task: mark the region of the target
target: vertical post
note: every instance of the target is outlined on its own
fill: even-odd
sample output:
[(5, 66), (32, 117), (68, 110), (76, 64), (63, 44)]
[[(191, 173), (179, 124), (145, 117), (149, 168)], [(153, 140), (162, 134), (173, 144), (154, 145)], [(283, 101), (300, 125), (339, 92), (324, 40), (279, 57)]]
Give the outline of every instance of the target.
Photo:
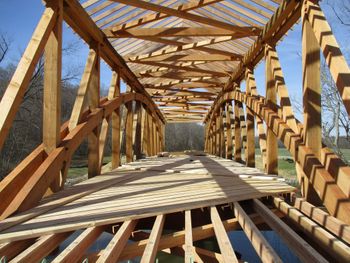
[[(100, 173), (99, 168), (99, 139), (100, 127), (96, 127), (91, 134), (88, 135), (88, 178), (94, 177)], [(99, 107), (100, 93), (100, 54), (99, 47), (98, 44), (95, 48), (97, 54), (96, 63), (95, 63), (91, 73), (91, 84), (88, 90), (88, 98), (90, 110), (93, 111)]]
[[(120, 165), (120, 108), (121, 110), (120, 106), (119, 108), (115, 110), (112, 114), (111, 119), (112, 117), (112, 154), (112, 169), (117, 169)], [(114, 94), (109, 94), (109, 99), (113, 95), (116, 97), (120, 96), (120, 76), (117, 72), (113, 72), (112, 81), (112, 86), (114, 81), (115, 83), (115, 92)]]
[(232, 142), (233, 144), (232, 137), (232, 129), (233, 117), (232, 102), (230, 101), (226, 103), (225, 112), (226, 110), (226, 146), (227, 144), (226, 151), (226, 158), (232, 160), (233, 154), (233, 147)]
[(224, 135), (224, 131), (223, 114), (223, 106), (220, 106), (218, 118), (219, 123), (218, 127), (219, 127), (218, 131), (219, 135), (219, 143), (218, 141), (219, 147), (219, 151), (218, 156), (224, 158), (225, 140)]
[(165, 137), (166, 139), (165, 135), (166, 137), (165, 132), (166, 132), (165, 127), (166, 124), (162, 124), (162, 151), (165, 151)]
[(146, 108), (144, 111), (144, 121), (143, 138), (143, 152), (148, 156), (150, 156), (150, 149), (149, 145), (150, 143), (149, 126), (149, 122), (148, 120), (149, 116), (148, 111)]
[[(266, 138), (267, 136), (266, 143), (267, 147), (266, 152), (266, 173), (271, 174), (278, 174), (278, 143), (277, 138), (271, 129), (267, 127)], [(265, 65), (266, 83), (266, 102), (270, 108), (274, 108), (277, 102), (277, 97), (274, 80), (273, 75), (271, 69), (271, 59), (268, 52), (268, 47), (266, 44), (265, 49), (265, 57), (266, 61)]]
[(220, 117), (220, 111), (216, 113), (216, 156), (220, 156), (221, 150), (221, 135), (220, 128), (221, 130)]
[(215, 155), (216, 155), (216, 121), (215, 114), (214, 114), (212, 122), (212, 154)]
[[(318, 159), (321, 159), (322, 137), (321, 106), (321, 94), (320, 71), (320, 47), (313, 31), (312, 26), (308, 20), (307, 15), (308, 1), (304, 1), (304, 6), (302, 13), (302, 54), (303, 76), (303, 91), (304, 133), (304, 139), (305, 145), (311, 149)], [(303, 194), (306, 200), (316, 205), (320, 204), (321, 202), (311, 183), (307, 177), (303, 176), (302, 186)]]
[(240, 162), (242, 161), (241, 152), (242, 147), (241, 138), (241, 132), (240, 113), (240, 109), (242, 106), (241, 102), (235, 101), (234, 110), (234, 153), (234, 157), (235, 161)]
[(126, 104), (127, 111), (127, 115), (125, 127), (126, 141), (126, 162), (128, 163), (133, 161), (133, 101), (131, 101)]
[(155, 139), (154, 136), (154, 130), (153, 117), (150, 111), (149, 118), (149, 123), (150, 139), (150, 156), (154, 156), (154, 151), (155, 153), (154, 146)]
[(135, 125), (134, 151), (136, 156), (136, 159), (141, 159), (141, 136), (142, 130), (141, 132), (142, 110), (142, 106), (140, 101), (136, 101), (135, 114), (135, 120), (136, 118)]
[[(57, 20), (55, 25), (49, 36), (45, 49), (44, 78), (43, 110), (43, 143), (45, 150), (48, 154), (54, 150), (60, 144), (61, 110), (61, 81), (62, 59), (62, 32), (63, 10), (63, 1), (59, 0), (56, 4), (55, 9), (57, 13)], [(51, 191), (54, 192), (58, 191), (63, 185), (62, 179), (59, 171), (58, 171), (53, 182), (50, 187)]]
[[(247, 132), (246, 137), (247, 142), (245, 154), (246, 158), (246, 166), (251, 167), (255, 167), (255, 119), (253, 111), (250, 108), (246, 107), (246, 126)], [(246, 94), (248, 95), (252, 95), (251, 91), (252, 87), (254, 90), (255, 87), (253, 87), (251, 82), (250, 81), (250, 75), (252, 74), (252, 70), (248, 68), (247, 68), (245, 73), (246, 85)]]

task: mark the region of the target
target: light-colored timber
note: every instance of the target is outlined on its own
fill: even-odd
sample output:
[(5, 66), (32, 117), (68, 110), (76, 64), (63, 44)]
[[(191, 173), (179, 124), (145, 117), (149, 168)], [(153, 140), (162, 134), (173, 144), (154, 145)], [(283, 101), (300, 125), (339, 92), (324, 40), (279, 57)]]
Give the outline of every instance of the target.
[[(322, 9), (323, 2), (315, 0), (110, 0), (43, 0), (44, 12), (0, 101), (0, 150), (4, 146), (41, 56), (44, 60), (42, 115), (42, 142), (0, 182), (0, 262), (37, 262), (52, 258), (53, 262), (119, 262), (141, 257), (141, 262), (156, 262), (160, 251), (184, 258), (184, 262), (245, 262), (246, 253), (239, 259), (236, 243), (231, 241), (229, 231), (243, 230), (261, 262), (280, 262), (284, 259), (274, 244), (262, 234), (262, 229), (272, 229), (301, 262), (350, 262), (350, 166), (322, 142), (322, 117), (320, 63), (323, 55), (346, 112), (350, 114), (350, 69)], [(87, 46), (89, 51), (69, 120), (62, 124), (61, 109), (64, 105), (61, 96), (62, 71), (67, 67), (61, 57), (66, 23)], [(284, 74), (295, 74), (287, 66), (282, 68), (277, 46), (300, 19), (302, 28), (300, 39), (302, 50), (302, 82), (299, 86), (302, 98), (303, 121), (296, 118)], [(204, 132), (204, 151), (187, 151), (182, 154), (166, 153), (167, 123), (202, 123)], [(278, 175), (278, 145), (280, 141), (289, 152), (294, 163), (301, 194)], [(70, 168), (75, 153), (85, 140), (88, 144), (86, 180), (70, 186)], [(255, 79), (256, 65), (265, 60), (265, 87), (259, 87)], [(215, 238), (219, 246), (219, 252), (197, 247), (196, 241)], [(105, 97), (101, 95), (102, 70), (111, 70), (110, 87)], [(256, 168), (256, 144), (260, 149), (263, 171)], [(105, 164), (107, 149), (111, 149), (111, 162)], [(108, 235), (110, 242), (100, 243)], [(265, 94), (258, 94), (258, 90), (265, 90)]]

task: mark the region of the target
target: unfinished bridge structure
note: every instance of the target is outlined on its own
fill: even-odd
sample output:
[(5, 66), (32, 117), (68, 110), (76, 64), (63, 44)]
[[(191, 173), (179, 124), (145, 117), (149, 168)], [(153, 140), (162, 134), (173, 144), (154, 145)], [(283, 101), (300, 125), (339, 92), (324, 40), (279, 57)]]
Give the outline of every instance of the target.
[[(39, 59), (44, 56), (42, 143), (0, 182), (0, 262), (115, 262), (132, 260), (144, 262), (156, 262), (160, 251), (181, 257), (186, 262), (243, 262), (246, 256), (230, 233), (243, 230), (252, 250), (264, 262), (287, 262), (263, 232), (271, 229), (300, 262), (350, 262), (350, 167), (322, 143), (320, 62), (323, 55), (346, 109), (350, 115), (350, 71), (324, 14), (317, 0), (43, 0), (45, 10), (0, 102), (0, 149), (5, 142)], [(70, 119), (61, 123), (61, 88), (63, 23), (67, 24), (90, 48)], [(303, 95), (303, 120), (296, 120), (283, 73), (276, 46), (296, 23), (302, 24), (302, 82), (299, 87)], [(205, 153), (159, 157), (165, 146), (165, 125), (172, 122), (199, 122), (205, 124)], [(88, 180), (68, 187), (66, 181), (74, 153), (84, 140), (88, 141)], [(278, 175), (278, 141), (282, 142), (294, 160), (301, 194)], [(103, 60), (113, 72), (108, 96), (100, 97), (100, 64)], [(260, 61), (265, 61), (266, 94), (258, 94), (254, 71)], [(255, 137), (258, 137), (263, 166), (262, 170), (255, 168)], [(104, 165), (103, 158), (109, 132), (112, 150), (111, 163)], [(126, 163), (121, 164), (121, 132), (126, 134), (125, 145)], [(199, 241), (208, 239), (215, 240), (217, 249), (204, 248)], [(127, 85), (126, 92), (121, 92), (122, 81)], [(98, 242), (106, 234), (109, 242)]]

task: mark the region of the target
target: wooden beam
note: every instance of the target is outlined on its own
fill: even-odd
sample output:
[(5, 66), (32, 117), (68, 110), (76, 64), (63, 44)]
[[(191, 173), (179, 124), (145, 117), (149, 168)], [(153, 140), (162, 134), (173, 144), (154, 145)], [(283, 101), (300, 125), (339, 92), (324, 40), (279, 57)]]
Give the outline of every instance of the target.
[[(266, 147), (267, 145), (266, 154), (266, 174), (278, 174), (278, 143), (276, 135), (273, 133), (272, 129), (268, 127), (266, 135)], [(265, 65), (266, 85), (266, 103), (270, 108), (274, 109), (277, 102), (277, 97), (275, 88), (273, 75), (271, 69), (271, 58), (268, 52), (269, 48), (267, 44), (265, 46), (265, 57), (266, 61)]]
[[(255, 117), (253, 112), (248, 106), (246, 109), (246, 139), (247, 143), (246, 147), (245, 156), (246, 166), (251, 167), (255, 167)], [(252, 84), (249, 79), (249, 74), (250, 76), (251, 72), (248, 68), (246, 71), (246, 93), (250, 95), (252, 94), (251, 90), (255, 88)]]
[(350, 251), (348, 245), (337, 239), (331, 234), (316, 223), (307, 217), (295, 208), (294, 208), (281, 199), (276, 197), (273, 200), (273, 201), (277, 209), (284, 213), (291, 222), (293, 222), (295, 226), (301, 230), (326, 251), (337, 261), (342, 262), (348, 262), (350, 259)]
[(296, 233), (285, 223), (278, 217), (267, 207), (263, 203), (257, 199), (253, 199), (253, 205), (254, 209), (261, 217), (265, 219), (265, 221), (288, 245), (298, 257), (301, 261), (306, 262), (329, 262), (324, 259), (322, 255), (320, 254), (302, 238)]
[(71, 232), (63, 232), (65, 233), (61, 233), (44, 236), (40, 238), (37, 242), (30, 246), (20, 254), (13, 259), (13, 262), (34, 263), (40, 262), (41, 260), (47, 256), (53, 251), (66, 239), (73, 233)]
[(26, 49), (8, 86), (1, 100), (0, 105), (1, 112), (0, 117), (0, 149), (1, 149), (5, 141), (17, 112), (23, 99), (25, 93), (28, 87), (36, 65), (40, 57), (54, 27), (56, 23), (57, 13), (53, 6), (48, 6), (45, 10), (38, 24)]
[(238, 202), (234, 202), (234, 209), (235, 215), (247, 237), (250, 241), (256, 252), (260, 258), (262, 262), (282, 262), (281, 258), (277, 254), (262, 234), (253, 222), (245, 212)]
[(136, 220), (133, 220), (129, 221), (125, 221), (122, 225), (104, 250), (102, 254), (97, 261), (97, 263), (110, 263), (117, 262), (119, 257), (123, 251), (124, 248), (127, 243), (132, 232), (133, 232), (136, 225), (138, 221)]
[[(120, 24), (116, 24), (110, 27), (109, 27), (112, 31), (125, 30), (131, 28), (137, 27), (141, 25), (156, 21), (169, 17), (170, 15), (160, 12), (156, 12), (158, 13), (148, 15), (139, 19), (136, 20), (138, 21), (133, 21), (119, 25)], [(176, 9), (182, 11), (182, 12), (189, 11), (208, 5), (218, 2), (222, 1), (220, 0), (205, 0), (207, 1), (196, 2), (192, 2), (185, 4), (181, 4), (176, 6)]]
[(216, 54), (204, 54), (198, 53), (200, 54), (176, 54), (162, 55), (150, 58), (143, 59), (142, 61), (148, 61), (163, 62), (161, 61), (168, 62), (194, 62), (201, 61), (212, 62), (221, 61), (219, 62), (226, 61), (237, 61), (237, 56), (232, 55)]
[(143, 263), (147, 263), (156, 261), (155, 260), (156, 254), (158, 250), (158, 247), (162, 232), (164, 224), (165, 219), (165, 215), (158, 215), (153, 226), (151, 233), (146, 246), (140, 262)]
[[(45, 47), (44, 77), (43, 108), (43, 143), (45, 150), (48, 154), (55, 149), (59, 145), (61, 138), (60, 132), (61, 126), (61, 82), (62, 60), (62, 34), (63, 12), (63, 1), (61, 0), (56, 3), (55, 7), (57, 14), (57, 20)], [(49, 192), (57, 192), (64, 186), (64, 182), (60, 172), (55, 175), (55, 179), (50, 187)]]
[(301, 198), (296, 198), (294, 203), (294, 207), (296, 208), (311, 219), (335, 235), (339, 238), (350, 244), (350, 227), (343, 222), (332, 216), (320, 208), (314, 206)]
[(238, 262), (237, 258), (233, 249), (230, 241), (227, 235), (224, 225), (223, 225), (218, 212), (215, 206), (214, 206), (210, 208), (210, 210), (211, 220), (213, 225), (216, 238), (220, 248), (221, 253), (223, 257), (223, 262), (226, 263)]
[[(173, 16), (196, 22), (207, 25), (219, 28), (238, 32), (242, 32), (244, 33), (248, 31), (253, 32), (260, 32), (260, 29), (255, 27), (249, 28), (244, 28), (237, 26), (218, 20), (216, 20), (205, 17), (191, 13), (185, 12), (181, 6), (176, 9), (164, 6), (138, 0), (112, 0), (114, 1), (141, 8), (169, 15), (169, 16)], [(112, 31), (116, 31), (115, 29)]]
[[(171, 54), (188, 50), (197, 49), (201, 47), (205, 47), (211, 45), (227, 42), (236, 39), (236, 37), (228, 36), (224, 36), (226, 37), (219, 37), (198, 42), (190, 43), (179, 46), (173, 47), (167, 47), (160, 49), (160, 50), (145, 54), (134, 56), (136, 57), (128, 57), (124, 59), (127, 61), (131, 61), (131, 62), (148, 59), (160, 56), (167, 54)], [(235, 56), (237, 61), (238, 60), (242, 59), (242, 56), (238, 54), (233, 54), (230, 56)]]
[(73, 107), (71, 115), (69, 122), (69, 129), (72, 130), (78, 125), (81, 120), (81, 117), (84, 110), (87, 105), (88, 90), (90, 89), (92, 78), (92, 73), (97, 62), (98, 55), (94, 49), (90, 49), (87, 61), (85, 67), (83, 75), (77, 92), (77, 96), (75, 101)]
[[(318, 43), (321, 48), (327, 64), (330, 70), (330, 72), (341, 96), (348, 115), (350, 115), (350, 70), (347, 62), (341, 51), (336, 39), (333, 34), (330, 26), (325, 16), (318, 3), (315, 3), (311, 1), (304, 1), (303, 11), (305, 12), (303, 18), (308, 21), (309, 26), (310, 24), (311, 30), (308, 29), (307, 29), (309, 33), (314, 35)], [(313, 36), (309, 36), (309, 38), (313, 38)]]
[[(303, 107), (304, 125), (303, 134), (305, 145), (313, 151), (319, 160), (321, 156), (322, 140), (322, 122), (321, 118), (322, 113), (321, 104), (321, 84), (320, 61), (320, 48), (316, 38), (313, 32), (312, 26), (305, 16), (306, 12), (302, 12), (302, 50), (303, 82)], [(316, 205), (320, 205), (322, 203), (319, 198), (312, 185), (314, 183), (309, 181), (307, 177), (303, 176), (302, 178), (301, 185), (302, 193), (306, 200)]]
[(156, 67), (156, 68), (136, 73), (136, 74), (143, 75), (148, 73), (161, 72), (172, 70), (179, 70), (191, 72), (195, 72), (217, 76), (224, 77), (228, 77), (229, 73), (225, 73), (211, 70), (203, 69), (197, 67), (195, 68), (190, 66), (194, 66), (206, 63), (201, 61), (199, 62), (184, 62), (177, 65), (170, 64), (157, 62), (145, 61), (132, 61), (132, 63), (136, 63), (139, 64), (152, 66)]
[(234, 139), (234, 160), (241, 163), (242, 159), (241, 155), (242, 149), (241, 134), (241, 130), (240, 111), (241, 106), (242, 108), (242, 103), (235, 101), (234, 104)]
[[(113, 112), (111, 117), (112, 125), (112, 158), (111, 162), (112, 166), (112, 169), (117, 169), (120, 165), (120, 129), (121, 123), (120, 113), (121, 109), (119, 108)], [(114, 71), (112, 76), (111, 87), (113, 86), (114, 90), (111, 88), (109, 93), (108, 98), (119, 97), (120, 95), (120, 74)]]
[[(100, 128), (98, 125), (88, 136), (88, 178), (91, 178), (100, 174), (101, 173), (100, 169), (100, 165), (99, 160), (100, 162), (99, 154), (100, 156), (99, 145), (100, 132)], [(89, 87), (87, 91), (88, 95), (88, 104), (91, 112), (99, 107), (100, 97), (100, 53), (98, 45), (96, 48), (96, 56), (97, 54), (96, 63), (92, 66), (91, 77), (91, 81)]]
[(133, 116), (133, 102), (128, 102), (130, 103), (126, 104), (127, 112), (126, 123), (125, 127), (126, 143), (126, 162), (132, 162), (133, 160)]
[[(245, 27), (246, 30), (245, 32), (238, 32), (219, 28), (204, 26), (202, 27), (172, 27), (138, 28), (132, 28), (130, 29), (113, 31), (109, 28), (103, 30), (108, 38), (142, 38), (144, 37), (148, 39), (156, 38), (171, 37), (199, 37), (222, 36), (232, 36), (236, 35), (240, 37), (256, 36), (260, 32), (256, 31), (252, 31), (253, 27)], [(240, 27), (243, 29), (244, 27)]]
[(51, 262), (55, 263), (59, 263), (57, 262), (64, 263), (77, 262), (82, 258), (86, 251), (98, 238), (102, 233), (104, 231), (104, 227), (92, 227), (87, 229), (82, 233), (67, 247)]
[[(91, 18), (85, 11), (77, 0), (64, 0), (66, 6), (65, 8), (64, 19), (71, 28), (82, 38), (88, 43), (98, 43), (100, 47), (100, 56), (113, 70), (118, 71), (118, 69), (122, 69), (123, 73), (121, 76), (126, 84), (132, 85), (136, 91), (148, 97), (151, 104), (153, 103), (149, 96), (145, 91), (142, 85), (134, 74), (129, 68), (121, 57), (117, 52), (112, 46), (104, 34), (97, 26)], [(160, 111), (156, 110), (158, 117), (163, 121), (165, 121), (162, 116)]]

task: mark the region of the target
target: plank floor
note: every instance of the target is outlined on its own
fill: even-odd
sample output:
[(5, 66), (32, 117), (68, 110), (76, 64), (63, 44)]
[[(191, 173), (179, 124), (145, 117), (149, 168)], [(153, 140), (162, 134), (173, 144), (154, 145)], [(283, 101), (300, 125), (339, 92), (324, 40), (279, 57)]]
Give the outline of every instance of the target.
[(204, 207), (283, 193), (292, 192), (294, 188), (285, 183), (282, 177), (264, 175), (256, 168), (248, 168), (236, 162), (215, 157), (203, 156), (189, 156), (185, 156), (162, 158), (148, 158), (121, 167), (113, 171), (88, 180), (69, 188), (43, 200), (39, 206), (0, 222), (0, 243), (42, 236), (48, 234), (64, 232), (95, 226), (104, 225), (121, 222), (128, 220)]

